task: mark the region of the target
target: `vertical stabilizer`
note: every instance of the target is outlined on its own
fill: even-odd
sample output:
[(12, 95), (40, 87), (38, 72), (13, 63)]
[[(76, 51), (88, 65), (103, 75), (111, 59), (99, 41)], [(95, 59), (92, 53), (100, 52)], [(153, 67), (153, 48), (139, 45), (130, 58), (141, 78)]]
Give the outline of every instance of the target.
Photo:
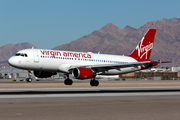
[(136, 47), (133, 52), (129, 55), (127, 55), (136, 59), (150, 60), (148, 59), (150, 59), (151, 52), (153, 47), (154, 38), (155, 38), (156, 29), (149, 29), (147, 32)]

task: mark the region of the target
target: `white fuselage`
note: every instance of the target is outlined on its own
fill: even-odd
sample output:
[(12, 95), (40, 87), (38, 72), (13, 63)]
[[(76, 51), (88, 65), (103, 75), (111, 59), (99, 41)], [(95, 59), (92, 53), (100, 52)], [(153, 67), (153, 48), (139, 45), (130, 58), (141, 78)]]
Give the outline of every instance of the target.
[[(117, 64), (126, 64), (132, 62), (137, 62), (134, 58), (126, 56), (115, 55), (101, 54), (92, 53), (88, 52), (88, 53), (81, 52), (63, 51), (52, 50), (34, 49), (25, 49), (20, 51), (19, 51), (13, 56), (8, 60), (9, 64), (15, 67), (22, 69), (28, 70), (45, 71), (68, 73), (69, 68), (73, 66), (88, 66), (92, 65)], [(99, 73), (99, 74), (106, 75), (115, 75), (132, 72), (135, 71), (142, 69), (139, 65), (138, 67), (129, 67), (118, 69), (113, 69)]]

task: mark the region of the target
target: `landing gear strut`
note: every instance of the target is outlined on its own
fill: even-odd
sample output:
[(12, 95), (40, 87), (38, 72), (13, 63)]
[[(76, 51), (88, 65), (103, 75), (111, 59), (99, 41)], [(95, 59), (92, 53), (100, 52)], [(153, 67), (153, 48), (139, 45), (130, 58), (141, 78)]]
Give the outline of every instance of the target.
[(67, 79), (64, 80), (64, 84), (67, 85), (72, 85), (73, 83), (72, 79), (69, 79), (69, 74), (65, 75), (67, 76)]
[(94, 79), (96, 78), (94, 77), (93, 76), (90, 82), (91, 87), (92, 86), (96, 86), (96, 88), (99, 84), (99, 81)]
[(28, 82), (31, 82), (32, 80), (31, 75), (32, 77), (32, 74), (30, 70), (28, 70), (29, 74), (27, 75), (30, 77), (26, 78), (27, 83)]

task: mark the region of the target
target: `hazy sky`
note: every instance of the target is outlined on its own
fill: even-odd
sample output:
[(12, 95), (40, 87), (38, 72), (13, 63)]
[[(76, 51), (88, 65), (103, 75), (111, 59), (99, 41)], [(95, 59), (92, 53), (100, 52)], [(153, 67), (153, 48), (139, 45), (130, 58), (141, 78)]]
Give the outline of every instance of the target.
[(128, 25), (135, 28), (139, 28), (140, 27), (149, 21), (155, 21), (160, 20), (164, 18), (170, 19), (175, 17), (180, 19), (180, 0), (117, 0), (0, 0), (0, 46), (11, 43), (15, 44), (23, 42), (28, 42), (34, 45), (39, 48), (45, 48), (50, 49), (60, 45), (68, 43), (81, 37), (85, 35), (91, 34), (95, 30), (97, 30), (109, 23), (113, 23), (121, 29)]

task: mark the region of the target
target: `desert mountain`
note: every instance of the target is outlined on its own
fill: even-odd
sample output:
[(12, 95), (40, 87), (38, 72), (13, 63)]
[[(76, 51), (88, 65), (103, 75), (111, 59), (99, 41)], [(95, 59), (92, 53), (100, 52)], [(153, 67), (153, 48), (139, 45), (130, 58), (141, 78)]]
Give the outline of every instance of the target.
[[(163, 58), (163, 60), (170, 60), (172, 61), (174, 56), (174, 61), (175, 65), (180, 65), (180, 61), (177, 60), (180, 58), (180, 19), (178, 18), (175, 18), (171, 19), (164, 19), (155, 22), (151, 21), (147, 23), (141, 27), (137, 29), (133, 28), (134, 27), (127, 26), (123, 29), (119, 29), (118, 27), (111, 23), (110, 23), (103, 27), (99, 30), (94, 31), (90, 34), (71, 42), (68, 44), (61, 45), (57, 47), (56, 47), (52, 49), (63, 50), (77, 51), (86, 52), (90, 52), (88, 51), (97, 52), (115, 54), (121, 55), (123, 54), (127, 55), (131, 53), (143, 36), (147, 31), (149, 28), (153, 28), (157, 29), (154, 46), (151, 57), (151, 59), (156, 60)], [(167, 66), (166, 64), (163, 66)], [(170, 66), (172, 64), (167, 65)]]
[(16, 52), (22, 49), (31, 48), (32, 48), (33, 45), (29, 43), (25, 42), (27, 43), (10, 44), (8, 44), (0, 47), (0, 57), (1, 55), (0, 60), (0, 66), (8, 66), (7, 59), (8, 61), (9, 57), (13, 56)]
[[(96, 53), (100, 51), (102, 53), (112, 54), (123, 55), (121, 54), (127, 55), (131, 53), (143, 36), (147, 31), (149, 28), (153, 28), (157, 29), (154, 45), (154, 47), (152, 51), (151, 59), (156, 60), (163, 58), (163, 60), (170, 60), (172, 61), (174, 57), (174, 64), (175, 66), (180, 65), (180, 60), (179, 62), (180, 56), (180, 20), (179, 18), (165, 19), (165, 18), (159, 21), (152, 21), (148, 22), (144, 25), (141, 27), (137, 29), (130, 26), (127, 26), (123, 29), (118, 28), (117, 26), (112, 23), (110, 23), (98, 30), (93, 31), (93, 32), (67, 44), (61, 45), (54, 48), (52, 49), (61, 50), (75, 51), (86, 52), (94, 52)], [(28, 43), (21, 43), (17, 44), (10, 44), (0, 47), (0, 66), (7, 65), (7, 61), (9, 57), (16, 53), (18, 50), (28, 48), (32, 48), (30, 47), (34, 46)], [(169, 67), (173, 64), (161, 64), (164, 66), (169, 66)]]
[(89, 51), (94, 52), (98, 52), (100, 51), (102, 53), (121, 54), (120, 53), (121, 50), (126, 48), (126, 46), (124, 43), (124, 36), (125, 36), (129, 33), (126, 31), (133, 31), (133, 29), (127, 28), (126, 30), (122, 30), (118, 28), (118, 27), (111, 23), (108, 24), (100, 29), (101, 30), (97, 30), (93, 31), (90, 35), (87, 35), (75, 41), (70, 42), (69, 44), (61, 45), (53, 49), (63, 50), (80, 51), (85, 52), (89, 52)]

